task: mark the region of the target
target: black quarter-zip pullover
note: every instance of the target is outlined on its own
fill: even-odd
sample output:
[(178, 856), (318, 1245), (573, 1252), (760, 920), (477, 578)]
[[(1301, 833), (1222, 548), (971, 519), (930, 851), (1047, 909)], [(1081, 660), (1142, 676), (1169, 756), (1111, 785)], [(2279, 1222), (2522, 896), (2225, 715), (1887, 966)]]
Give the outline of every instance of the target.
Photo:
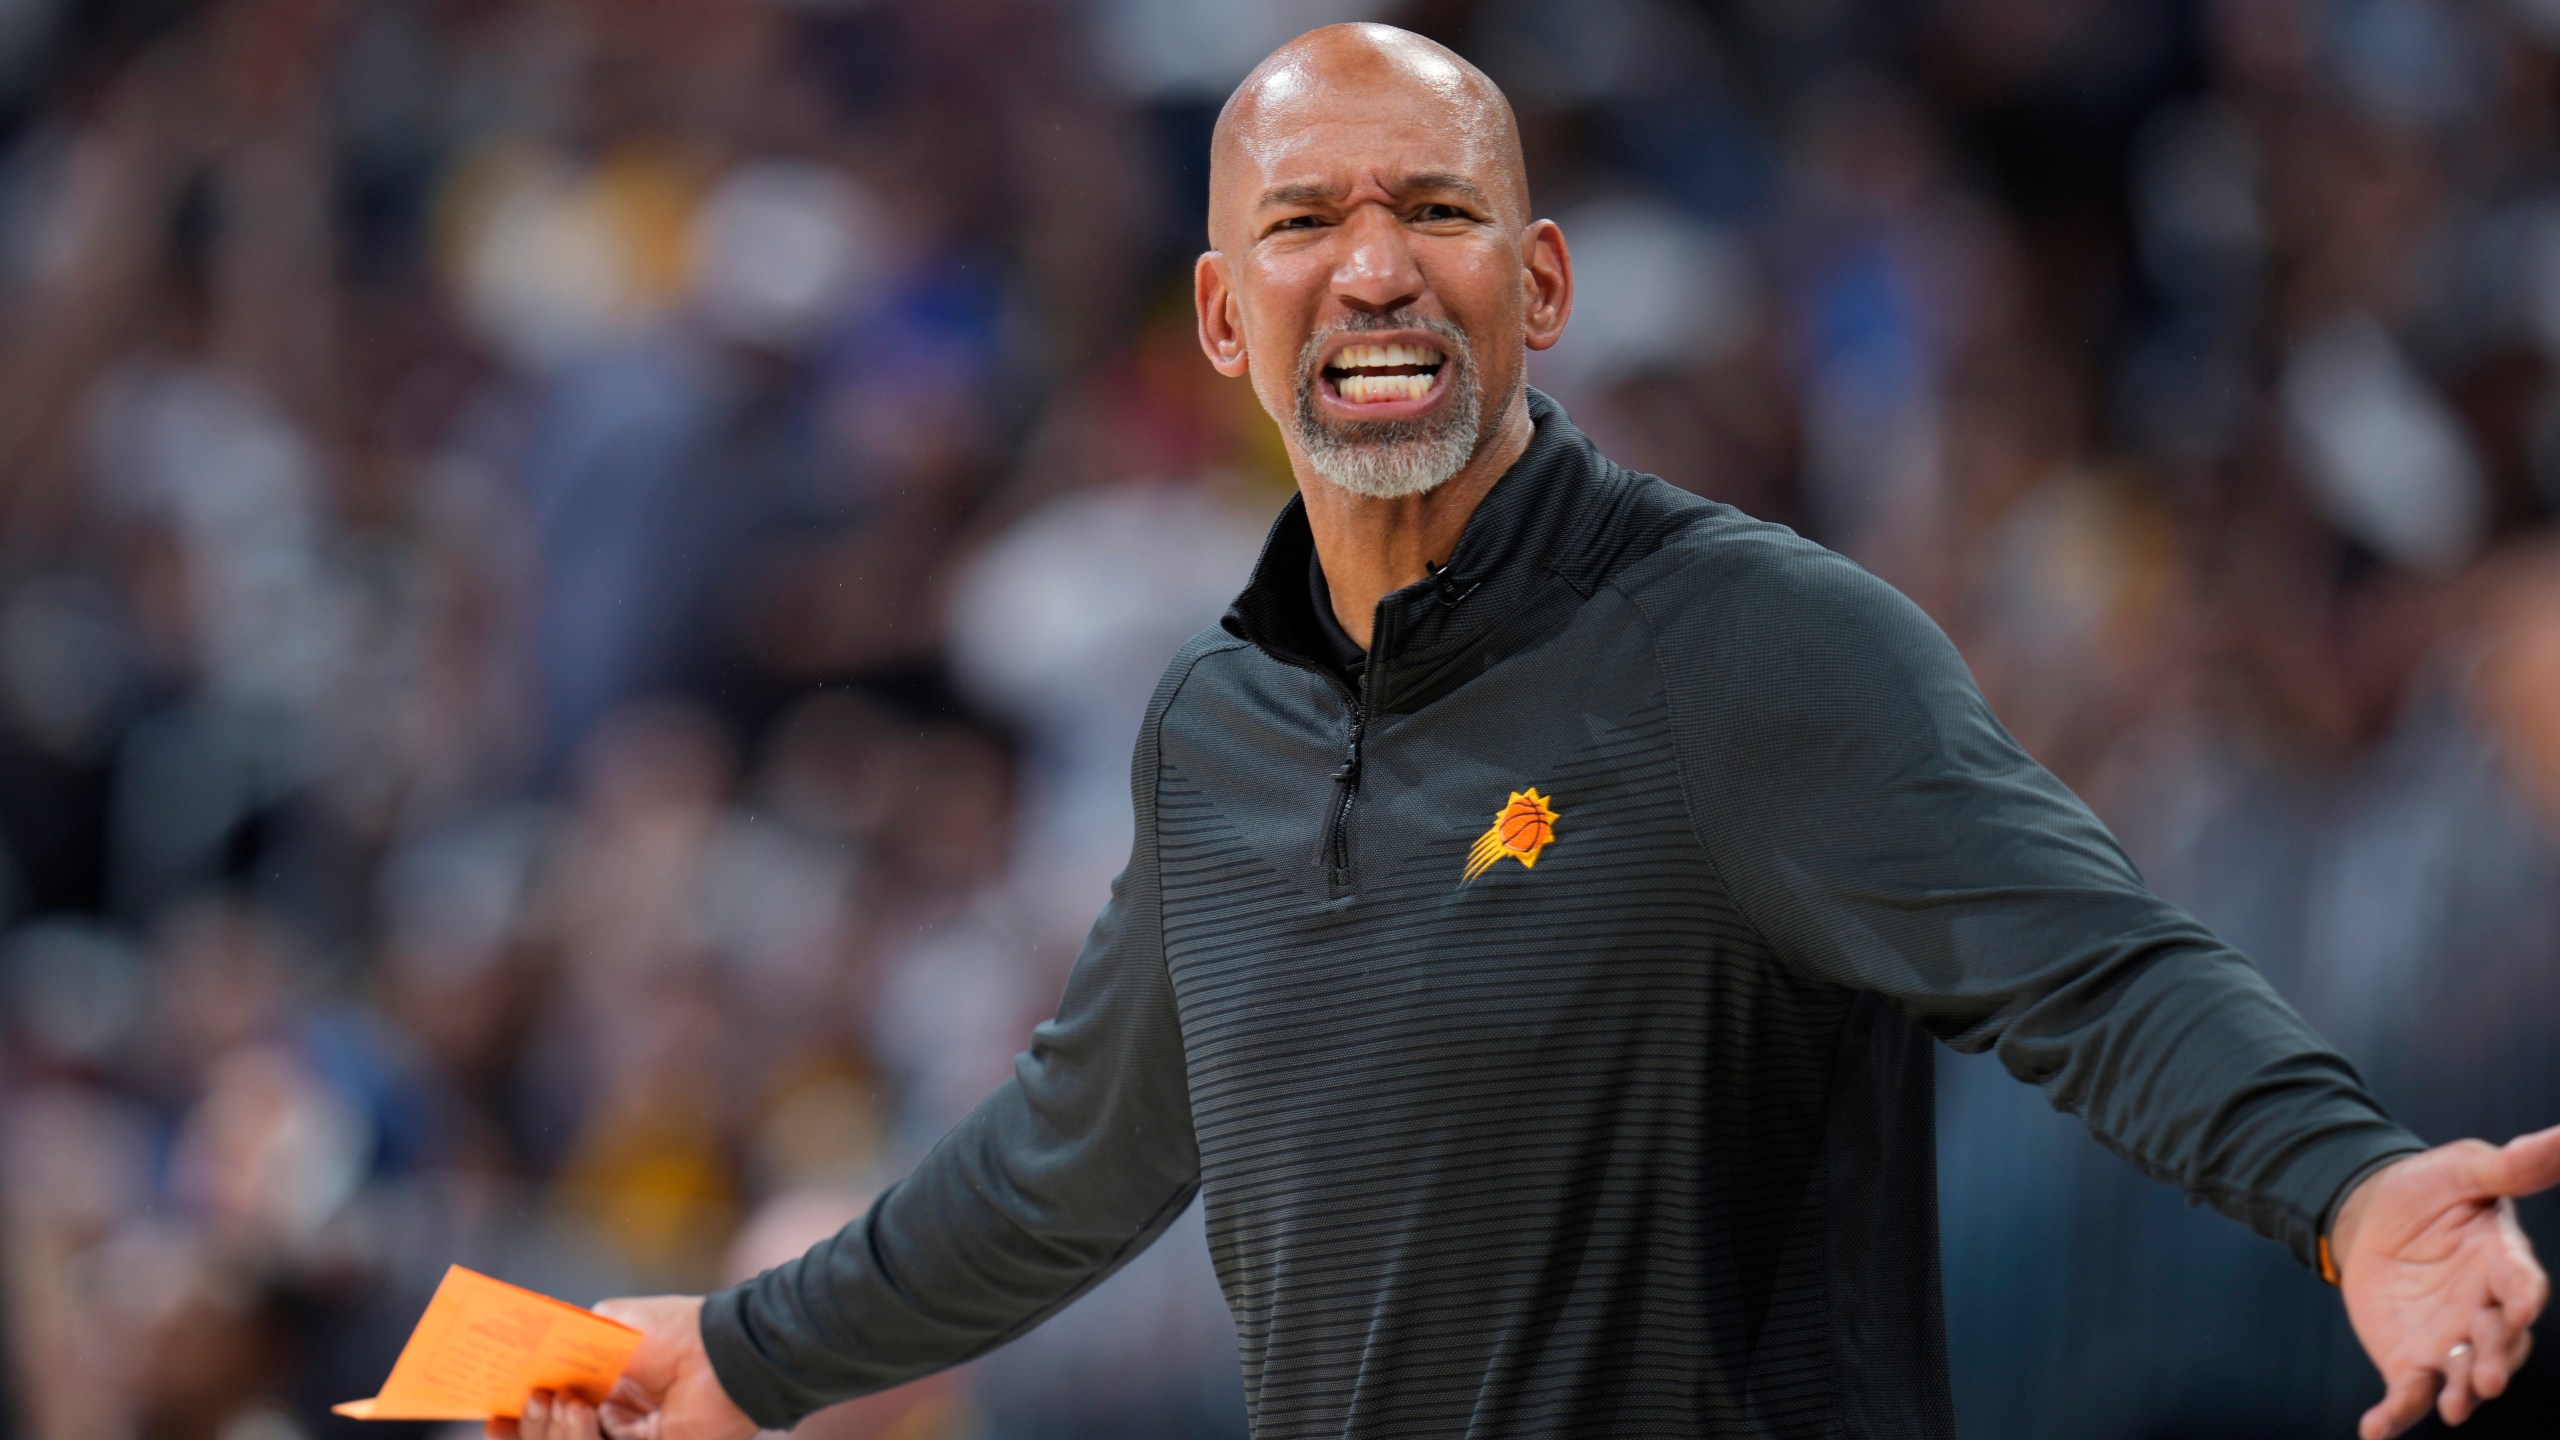
[(1180, 652), (1154, 695), (1134, 758), (1137, 842), (1062, 996), (1005, 1083), (862, 1218), (800, 1259), (711, 1298), (702, 1333), (723, 1386), (766, 1426), (972, 1357), (1031, 1327), (1129, 1259), (1204, 1190), (1211, 1250), (1234, 1313), (1256, 1437), (1949, 1437), (1935, 1211), (1930, 1038), (1997, 1056), (2131, 1162), (2279, 1240), (2308, 1263), (2332, 1205), (2369, 1168), (2419, 1147), (2242, 958), (2148, 889), (2100, 823), (1999, 727), (1946, 638), (1904, 598), (1831, 551), (1611, 463), (1533, 391), (1534, 442), (1473, 514), (1445, 571), (1384, 598), (1359, 676), (1335, 669), (1308, 582), (1312, 539), (1293, 499), (1228, 618)]

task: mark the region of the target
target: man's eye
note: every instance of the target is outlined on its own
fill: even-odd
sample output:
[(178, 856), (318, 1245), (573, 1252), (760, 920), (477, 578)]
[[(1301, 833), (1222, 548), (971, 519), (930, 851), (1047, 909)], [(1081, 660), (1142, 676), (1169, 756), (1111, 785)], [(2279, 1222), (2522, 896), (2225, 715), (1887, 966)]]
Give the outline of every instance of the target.
[(1423, 206), (1417, 213), (1417, 218), (1426, 222), (1432, 222), (1469, 219), (1464, 211), (1452, 205), (1435, 203)]
[(1311, 215), (1300, 215), (1286, 218), (1279, 221), (1271, 228), (1275, 231), (1316, 228), (1321, 223), (1318, 217)]

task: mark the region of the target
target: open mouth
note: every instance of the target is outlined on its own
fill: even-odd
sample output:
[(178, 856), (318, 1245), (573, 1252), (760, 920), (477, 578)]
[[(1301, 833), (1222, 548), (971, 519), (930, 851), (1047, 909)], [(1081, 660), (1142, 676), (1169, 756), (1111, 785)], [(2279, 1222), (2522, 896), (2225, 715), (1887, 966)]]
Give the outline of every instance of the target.
[(1325, 386), (1333, 397), (1349, 406), (1386, 405), (1418, 401), (1429, 395), (1446, 363), (1445, 353), (1436, 346), (1425, 343), (1352, 344), (1335, 353), (1322, 369)]

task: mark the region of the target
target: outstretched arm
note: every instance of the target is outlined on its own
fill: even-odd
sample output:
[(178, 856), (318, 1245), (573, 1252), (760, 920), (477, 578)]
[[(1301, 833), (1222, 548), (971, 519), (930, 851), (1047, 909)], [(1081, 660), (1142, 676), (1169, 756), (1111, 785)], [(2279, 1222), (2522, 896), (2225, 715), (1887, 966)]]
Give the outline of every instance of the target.
[(645, 1341), (601, 1411), (570, 1396), (534, 1396), (519, 1422), (492, 1423), (492, 1440), (595, 1440), (599, 1426), (619, 1440), (739, 1440), (759, 1428), (786, 1429), (814, 1410), (961, 1363), (1029, 1329), (1134, 1257), (1180, 1213), (1197, 1189), (1197, 1161), (1178, 1026), (1145, 897), (1131, 895), (1137, 877), (1125, 874), (1070, 977), (1057, 1017), (1038, 1027), (1014, 1074), (864, 1215), (795, 1260), (721, 1293), (606, 1301), (598, 1311), (644, 1331)]
[(519, 1428), (525, 1440), (591, 1440), (598, 1424), (622, 1440), (734, 1440), (758, 1426), (784, 1430), (815, 1409), (926, 1375), (986, 1352), (1037, 1324), (1137, 1255), (1184, 1209), (1198, 1188), (1199, 1165), (1179, 1018), (1163, 952), (1154, 832), (1158, 724), (1197, 651), (1185, 651), (1157, 690), (1133, 760), (1136, 847), (1069, 975), (1056, 1017), (1038, 1026), (1013, 1075), (862, 1216), (797, 1259), (712, 1296), (613, 1301), (601, 1309), (642, 1329), (648, 1338), (601, 1413), (572, 1399), (539, 1398)]
[(1780, 533), (1739, 537), (1663, 606), (1657, 639), (1699, 835), (1731, 894), (1780, 962), (1815, 980), (1882, 995), (1925, 1031), (1967, 1053), (1988, 1051), (2135, 1166), (2283, 1242), (2308, 1267), (2348, 1185), (2382, 1163), (2425, 1146), (2383, 1112), (2348, 1065), (2225, 942), (2153, 893), (2099, 820), (1998, 725), (1953, 646), (1915, 605), (1844, 559)]
[(1962, 1050), (1990, 1050), (2131, 1162), (2287, 1244), (2308, 1266), (2334, 1259), (2356, 1330), (2384, 1378), (2387, 1395), (2364, 1419), (2364, 1440), (2398, 1434), (2435, 1404), (2454, 1423), (2505, 1389), (2548, 1289), (2510, 1200), (2560, 1182), (2560, 1130), (2497, 1147), (2474, 1140), (2430, 1150), (2384, 1114), (2349, 1067), (2226, 944), (2151, 893), (2098, 821), (1999, 727), (1952, 647), (1914, 606), (1844, 560), (1786, 537), (1726, 562), (1658, 612), (1659, 644), (1701, 837), (1745, 912), (1784, 961), (1823, 980), (1887, 995), (1916, 1023)]
[(1024, 1332), (1134, 1257), (1180, 1214), (1198, 1189), (1198, 1168), (1182, 1043), (1145, 876), (1124, 877), (1070, 976), (1057, 1017), (1038, 1026), (1013, 1075), (860, 1218), (798, 1259), (708, 1298), (700, 1321), (704, 1345), (726, 1391), (761, 1424), (780, 1429), (825, 1404), (876, 1391), (970, 1359)]
[(2460, 1425), (2483, 1401), (2500, 1395), (2532, 1347), (2531, 1327), (2549, 1297), (2549, 1283), (2516, 1219), (2514, 1200), (2560, 1184), (2560, 1126), (2495, 1146), (2470, 1139), (2390, 1163), (2361, 1182), (2339, 1208), (2328, 1248), (2353, 1327), (2386, 1384), (2386, 1395), (2361, 1419), (2361, 1440), (2385, 1440), (2413, 1426), (2433, 1404), (2448, 1425)]

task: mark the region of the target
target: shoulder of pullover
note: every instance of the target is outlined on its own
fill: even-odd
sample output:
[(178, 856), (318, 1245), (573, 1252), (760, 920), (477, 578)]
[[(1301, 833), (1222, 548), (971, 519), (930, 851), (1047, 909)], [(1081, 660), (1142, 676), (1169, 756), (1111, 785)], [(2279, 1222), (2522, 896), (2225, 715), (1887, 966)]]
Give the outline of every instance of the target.
[[(1214, 625), (1192, 635), (1167, 663), (1149, 702), (1134, 761), (1142, 768), (1152, 764), (1160, 743), (1163, 727), (1179, 704), (1186, 685), (1211, 657), (1252, 650), (1250, 643)], [(1137, 792), (1142, 802), (1152, 789), (1151, 776), (1143, 772), (1133, 775)]]
[(1961, 661), (1939, 627), (1909, 598), (1846, 557), (1775, 523), (1754, 519), (1718, 502), (1701, 502), (1684, 516), (1685, 523), (1655, 551), (1622, 570), (1613, 581), (1653, 626), (1667, 664), (1702, 663), (1718, 667), (1763, 664), (1836, 666), (1916, 661), (1926, 665)]

